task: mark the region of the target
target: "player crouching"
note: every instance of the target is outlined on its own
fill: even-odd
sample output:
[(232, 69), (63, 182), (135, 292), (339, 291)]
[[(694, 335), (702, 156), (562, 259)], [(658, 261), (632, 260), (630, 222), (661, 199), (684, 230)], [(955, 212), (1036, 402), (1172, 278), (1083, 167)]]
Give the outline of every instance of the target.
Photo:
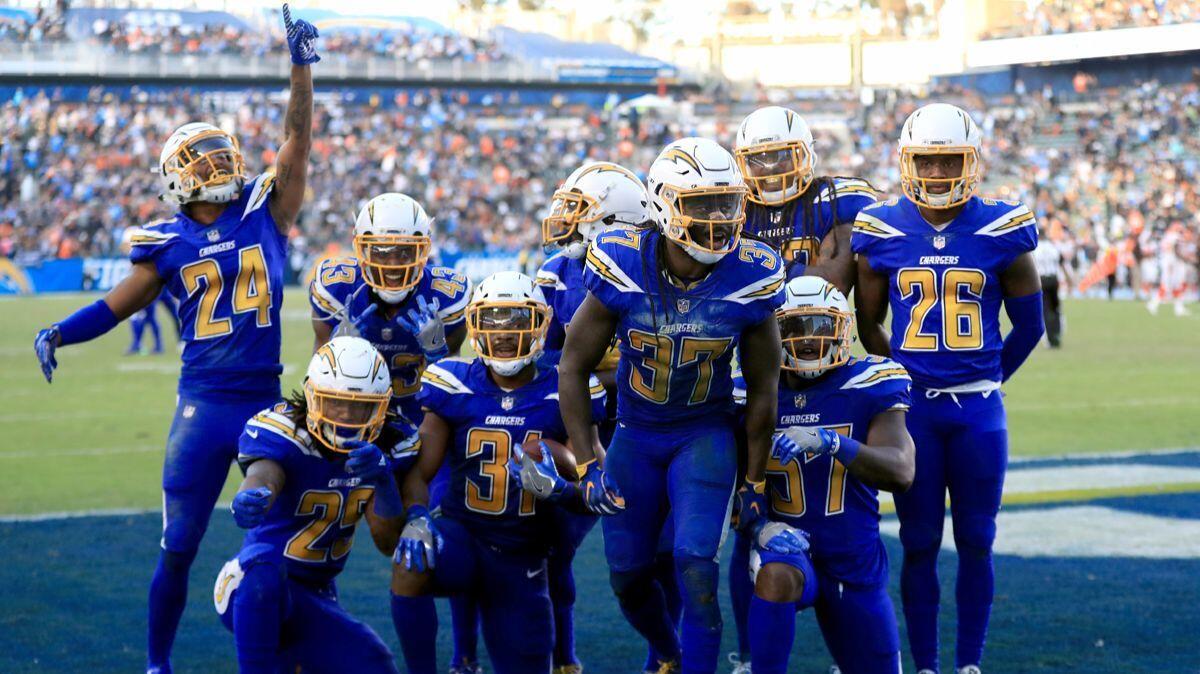
[(852, 316), (842, 293), (820, 277), (793, 278), (786, 286), (786, 300), (778, 313), (785, 368), (779, 389), (777, 432), (768, 461), (769, 521), (757, 528), (750, 564), (755, 590), (748, 609), (751, 656), (754, 674), (781, 674), (787, 670), (795, 629), (794, 612), (814, 605), (827, 648), (844, 674), (900, 672), (899, 636), (893, 607), (887, 592), (888, 562), (878, 529), (879, 509), (876, 490), (905, 491), (914, 477), (914, 445), (904, 426), (911, 382), (904, 368), (892, 361), (878, 357), (850, 358)]
[(365, 514), (376, 546), (387, 555), (393, 550), (403, 508), (384, 448), (395, 457), (419, 441), (412, 426), (384, 425), (391, 382), (385, 361), (367, 341), (344, 335), (321, 347), (310, 361), (302, 392), (256, 415), (247, 423), (240, 439), (238, 461), (246, 475), (231, 506), (237, 525), (248, 530), (239, 554), (221, 569), (214, 591), (214, 602), (224, 624), (234, 633), (240, 672), (316, 671), (397, 672), (391, 652), (371, 628), (350, 616), (338, 603), (334, 580), (346, 564), (358, 520)]
[[(554, 363), (540, 360), (552, 313), (534, 279), (516, 272), (500, 272), (480, 282), (466, 311), (468, 337), (478, 356), (475, 360), (447, 359), (426, 368), (420, 400), (425, 413), (420, 432), (422, 446), (415, 469), (407, 474), (403, 486), (407, 522), (395, 554), (392, 579), (393, 614), (409, 671), (415, 674), (435, 673), (435, 624), (414, 620), (405, 622), (410, 601), (428, 595), (469, 594), (479, 602), (483, 637), (497, 674), (520, 674), (551, 671), (554, 625), (546, 569), (552, 531), (551, 505), (536, 502), (540, 499), (584, 508), (576, 486), (557, 475), (554, 458), (566, 463), (569, 453), (559, 444), (568, 438), (558, 406), (558, 372)], [(429, 483), (445, 460), (451, 468), (450, 483), (437, 515), (429, 513)], [(593, 375), (591, 389), (594, 418), (602, 418), (605, 392)], [(549, 440), (555, 441), (557, 456), (543, 443), (539, 462), (521, 452)], [(523, 460), (524, 471), (513, 460)]]

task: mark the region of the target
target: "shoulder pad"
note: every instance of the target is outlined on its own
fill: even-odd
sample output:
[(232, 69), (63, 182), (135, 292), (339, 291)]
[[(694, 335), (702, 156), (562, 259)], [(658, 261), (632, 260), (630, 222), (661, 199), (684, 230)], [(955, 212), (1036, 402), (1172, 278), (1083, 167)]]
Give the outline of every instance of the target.
[(821, 200), (830, 199), (835, 191), (837, 197), (852, 196), (862, 196), (869, 197), (873, 202), (878, 196), (878, 192), (864, 179), (849, 177), (834, 177), (833, 182), (833, 190), (826, 186), (817, 197)]
[(462, 319), (466, 305), (470, 302), (471, 284), (467, 277), (451, 268), (439, 266), (432, 266), (427, 269), (430, 274), (430, 288), (443, 297), (438, 300), (439, 306), (438, 313), (445, 324), (453, 323)]
[(786, 280), (786, 272), (781, 258), (775, 250), (765, 243), (755, 240), (744, 238), (739, 243), (737, 254), (740, 261), (755, 272), (746, 276), (756, 277), (739, 289), (727, 295), (723, 299), (741, 304), (748, 304), (754, 301), (771, 298), (779, 292)]
[(306, 429), (296, 427), (290, 418), (291, 406), (284, 403), (280, 403), (255, 415), (247, 422), (245, 432), (253, 438), (258, 438), (260, 433), (268, 433), (272, 437), (284, 438), (304, 454), (319, 457), (320, 453), (312, 445), (311, 439)]
[(998, 202), (988, 199), (984, 199), (984, 205), (989, 206), (991, 211), (1002, 213), (999, 217), (993, 219), (975, 232), (978, 235), (997, 237), (1016, 231), (1024, 227), (1032, 225), (1036, 226), (1036, 221), (1034, 215), (1025, 205), (1018, 202)]
[(248, 215), (262, 207), (266, 202), (275, 182), (275, 173), (271, 170), (256, 177), (252, 182), (251, 191), (241, 218), (245, 219)]
[(559, 272), (562, 266), (561, 258), (565, 257), (560, 254), (546, 260), (538, 271), (535, 277), (535, 283), (540, 286), (553, 288), (555, 290), (566, 290), (566, 286), (562, 281)]
[(883, 239), (904, 236), (903, 232), (885, 222), (875, 215), (866, 212), (875, 209), (885, 204), (878, 202), (862, 209), (857, 216), (853, 225), (852, 234), (861, 234)]
[(602, 233), (588, 249), (586, 259), (587, 269), (614, 287), (618, 291), (626, 293), (645, 293), (622, 266), (623, 261), (626, 265), (640, 264), (641, 245), (646, 231), (628, 227), (616, 227)]
[(469, 394), (473, 391), (462, 381), (472, 361), (459, 358), (445, 358), (434, 364), (428, 365), (422, 375), (422, 382), (451, 394)]
[(172, 220), (161, 220), (149, 224), (144, 227), (136, 228), (130, 231), (128, 243), (132, 246), (147, 247), (147, 248), (161, 245), (170, 241), (178, 237), (177, 233), (163, 231), (159, 228), (174, 221)]
[(876, 360), (863, 360), (858, 362), (865, 366), (842, 385), (840, 389), (858, 389), (871, 387), (882, 382), (898, 380), (912, 381), (904, 367), (898, 363), (889, 359), (881, 358)]
[[(330, 257), (321, 261), (314, 271), (312, 281), (310, 285), (310, 294), (313, 305), (325, 313), (328, 318), (333, 318), (346, 311), (344, 294), (336, 292), (329, 286), (351, 288), (358, 277), (357, 260), (352, 257)], [(342, 271), (346, 266), (354, 265), (354, 270), (347, 279)]]

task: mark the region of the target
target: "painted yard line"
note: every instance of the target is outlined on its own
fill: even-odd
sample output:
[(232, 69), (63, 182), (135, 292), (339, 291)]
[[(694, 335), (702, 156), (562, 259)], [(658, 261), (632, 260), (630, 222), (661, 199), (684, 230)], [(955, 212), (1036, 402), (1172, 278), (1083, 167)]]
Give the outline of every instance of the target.
[(1024, 456), (1010, 457), (1009, 464), (1036, 464), (1040, 462), (1052, 462), (1078, 460), (1087, 460), (1113, 458), (1132, 458), (1142, 456), (1154, 456), (1180, 454), (1200, 452), (1200, 446), (1190, 446), (1188, 447), (1166, 448), (1139, 450), (1120, 450), (1109, 452), (1097, 452), (1079, 453), (1045, 456)]
[(1101, 464), (1097, 465), (1071, 466), (1030, 469), (1014, 471), (1007, 475), (1004, 487), (1005, 495), (1096, 489), (1167, 485), (1181, 483), (1200, 483), (1200, 469), (1177, 466), (1162, 466), (1143, 464)]
[[(1028, 505), (1048, 505), (1062, 503), (1074, 503), (1114, 498), (1138, 497), (1193, 493), (1200, 493), (1200, 482), (1187, 482), (1163, 485), (1147, 485), (1086, 488), (1070, 490), (1053, 490), (1041, 492), (1010, 493), (1006, 491), (1001, 499), (1004, 506)], [(884, 515), (894, 515), (895, 508), (892, 494), (885, 492), (879, 492), (880, 513)], [(948, 497), (946, 501), (948, 511), (950, 501)]]
[(32, 452), (28, 451), (8, 452), (0, 452), (0, 460), (7, 459), (31, 459), (51, 457), (92, 456), (99, 456), (158, 452), (164, 451), (164, 444), (150, 446), (139, 446), (119, 448), (94, 448), (49, 450)]
[[(1025, 511), (1000, 512), (997, 524), (998, 531), (994, 547), (995, 554), (1025, 557), (1052, 557), (1190, 559), (1200, 558), (1200, 521), (1143, 514), (1104, 507), (1083, 505)], [(881, 522), (881, 529), (886, 536), (898, 537), (899, 523), (893, 519)], [(942, 546), (954, 550), (952, 523), (946, 519)]]
[[(124, 508), (102, 509), (25, 514), (0, 515), (0, 524), (54, 521), (72, 519), (156, 515), (161, 516), (162, 510), (159, 506), (158, 508)], [(229, 512), (230, 502), (218, 502), (214, 507), (214, 513)]]

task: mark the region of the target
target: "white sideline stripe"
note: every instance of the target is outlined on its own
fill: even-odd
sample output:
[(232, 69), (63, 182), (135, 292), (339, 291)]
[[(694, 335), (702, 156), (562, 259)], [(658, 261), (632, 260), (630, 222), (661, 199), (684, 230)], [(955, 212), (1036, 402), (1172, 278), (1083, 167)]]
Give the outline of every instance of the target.
[(140, 446), (117, 448), (96, 448), (6, 452), (0, 452), (0, 460), (7, 459), (27, 459), (49, 457), (94, 456), (114, 455), (159, 452), (164, 451), (164, 445), (156, 445), (154, 446)]
[[(1098, 506), (1083, 505), (1034, 510), (1002, 511), (997, 520), (998, 532), (994, 547), (995, 554), (1023, 557), (1085, 557), (1092, 558), (1129, 557), (1163, 559), (1192, 559), (1200, 557), (1200, 520), (1157, 516)], [(898, 537), (899, 523), (892, 518), (881, 522), (881, 529), (886, 536)], [(943, 548), (954, 550), (951, 520), (947, 518), (944, 525)]]
[[(150, 509), (121, 508), (117, 509), (104, 509), (42, 513), (18, 515), (0, 515), (0, 523), (23, 523), (53, 521), (84, 518), (105, 517), (140, 516), (161, 513), (161, 508)], [(214, 507), (214, 512), (221, 511), (228, 511), (230, 502), (218, 502)]]
[(1035, 464), (1041, 462), (1054, 462), (1061, 461), (1102, 459), (1111, 458), (1115, 459), (1132, 458), (1143, 456), (1154, 456), (1180, 454), (1200, 452), (1200, 446), (1190, 446), (1188, 447), (1166, 448), (1143, 450), (1130, 450), (1107, 452), (1097, 452), (1029, 457), (1014, 457), (1009, 460), (1009, 464)]
[(1189, 483), (1200, 483), (1200, 468), (1190, 468), (1174, 466), (1155, 466), (1135, 464), (1115, 464), (1109, 465), (1071, 466), (1014, 471), (1007, 474), (1004, 489), (1005, 494), (1034, 493), (1056, 491), (1121, 488)]

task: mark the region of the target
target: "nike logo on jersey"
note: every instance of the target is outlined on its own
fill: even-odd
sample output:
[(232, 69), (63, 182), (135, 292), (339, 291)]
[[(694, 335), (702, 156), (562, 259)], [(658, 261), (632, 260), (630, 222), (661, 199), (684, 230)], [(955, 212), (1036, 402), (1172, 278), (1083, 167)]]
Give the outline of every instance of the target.
[(530, 570), (526, 571), (526, 575), (527, 579), (531, 579), (535, 577), (542, 572), (543, 569), (539, 568), (538, 569)]
[(249, 437), (254, 438), (258, 438), (258, 430), (251, 428), (247, 428), (245, 432)]

